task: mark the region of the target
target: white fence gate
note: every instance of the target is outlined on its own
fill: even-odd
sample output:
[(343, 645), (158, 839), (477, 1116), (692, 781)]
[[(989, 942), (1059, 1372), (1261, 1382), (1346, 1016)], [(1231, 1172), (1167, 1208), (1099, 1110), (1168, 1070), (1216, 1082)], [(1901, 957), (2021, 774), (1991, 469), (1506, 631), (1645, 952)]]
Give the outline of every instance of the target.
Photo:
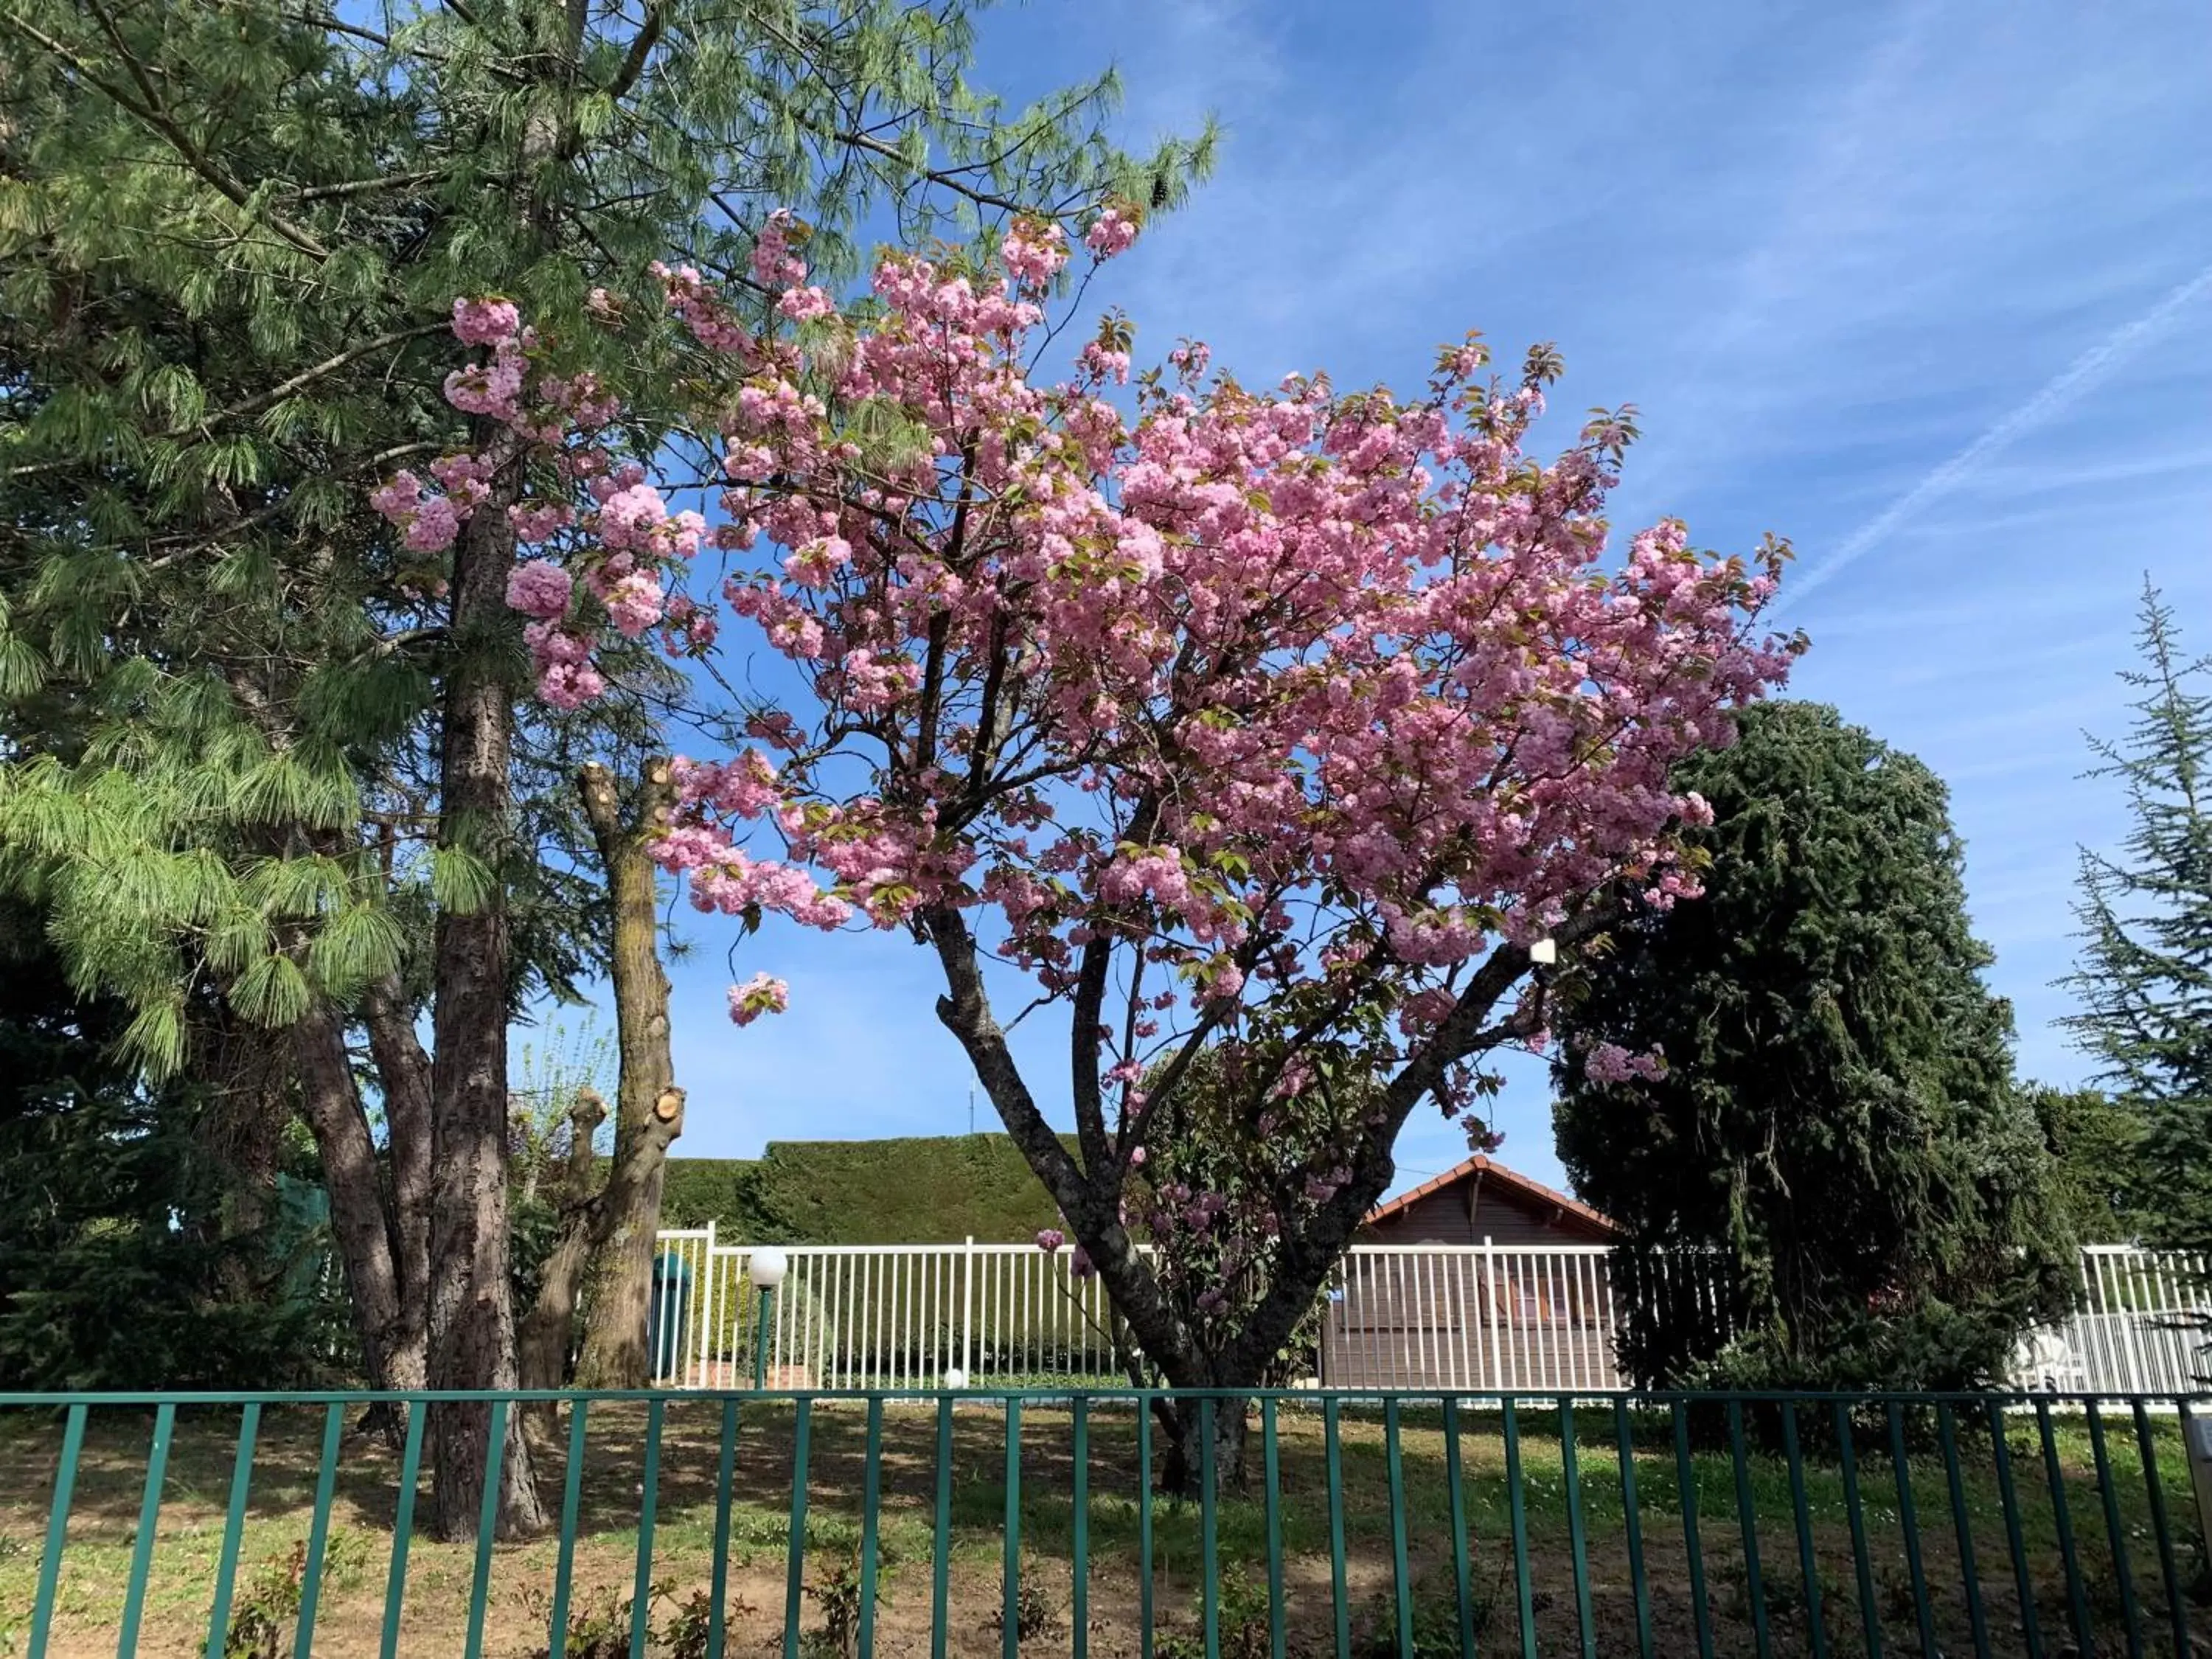
[[(1071, 1253), (972, 1241), (946, 1245), (789, 1246), (787, 1274), (769, 1310), (767, 1376), (770, 1388), (849, 1389), (933, 1388), (957, 1365), (975, 1387), (1127, 1381), (1115, 1367), (1109, 1303), (1098, 1280), (1073, 1277)], [(1617, 1367), (1617, 1337), (1628, 1308), (1607, 1247), (1354, 1245), (1327, 1293), (1318, 1358), (1322, 1382), (1344, 1388), (1604, 1392), (1630, 1386)], [(2019, 1387), (2069, 1391), (2177, 1393), (2203, 1388), (2212, 1373), (2212, 1301), (2202, 1259), (2124, 1246), (2092, 1246), (2082, 1250), (2081, 1305), (2069, 1321), (2023, 1343), (2013, 1379)], [(750, 1246), (720, 1244), (711, 1226), (659, 1235), (667, 1288), (655, 1297), (653, 1351), (656, 1381), (686, 1388), (749, 1387), (757, 1350), (760, 1299), (746, 1276)], [(1663, 1263), (1669, 1301), (1699, 1319), (1724, 1320), (1727, 1300), (1718, 1258), (1686, 1254)]]

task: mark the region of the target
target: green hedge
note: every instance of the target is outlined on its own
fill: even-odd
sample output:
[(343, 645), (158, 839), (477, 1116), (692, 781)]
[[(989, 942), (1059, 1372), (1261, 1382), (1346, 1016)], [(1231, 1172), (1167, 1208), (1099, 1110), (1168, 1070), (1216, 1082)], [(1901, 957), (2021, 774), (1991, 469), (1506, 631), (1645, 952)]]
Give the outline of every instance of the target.
[(672, 1158), (668, 1166), (662, 1206), (662, 1226), (694, 1229), (712, 1221), (726, 1241), (825, 1244), (957, 1243), (968, 1237), (990, 1243), (1019, 1242), (1058, 1222), (1056, 1206), (1009, 1138), (1002, 1133), (847, 1141), (771, 1142), (759, 1160)]

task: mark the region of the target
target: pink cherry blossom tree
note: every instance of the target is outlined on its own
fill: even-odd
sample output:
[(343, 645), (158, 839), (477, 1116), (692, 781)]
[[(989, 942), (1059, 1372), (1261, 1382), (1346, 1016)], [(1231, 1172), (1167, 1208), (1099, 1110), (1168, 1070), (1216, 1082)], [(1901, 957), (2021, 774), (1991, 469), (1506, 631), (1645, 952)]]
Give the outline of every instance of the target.
[[(603, 689), (605, 641), (659, 633), (675, 653), (719, 660), (722, 628), (786, 659), (788, 690), (744, 711), (750, 746), (678, 765), (678, 811), (657, 853), (703, 912), (910, 932), (942, 969), (938, 1011), (1061, 1214), (1081, 1271), (1100, 1275), (1150, 1376), (1179, 1387), (1251, 1387), (1291, 1338), (1361, 1218), (1391, 1183), (1397, 1134), (1425, 1102), (1484, 1138), (1485, 1057), (1547, 1041), (1528, 946), (1597, 934), (1627, 897), (1662, 904), (1697, 891), (1676, 838), (1705, 809), (1668, 787), (1674, 762), (1732, 738), (1730, 709), (1777, 685), (1802, 643), (1755, 632), (1787, 553), (1771, 539), (1748, 560), (1699, 555), (1673, 520), (1639, 532), (1613, 556), (1602, 506), (1632, 429), (1626, 412), (1598, 415), (1551, 461), (1525, 450), (1559, 364), (1540, 349), (1516, 379), (1492, 379), (1475, 337), (1443, 351), (1424, 396), (1339, 392), (1322, 377), (1249, 391), (1188, 343), (1129, 392), (1129, 327), (1109, 316), (1062, 380), (1033, 369), (1071, 251), (1058, 227), (1018, 222), (995, 255), (885, 256), (864, 300), (841, 308), (776, 229), (762, 238), (753, 275), (780, 295), (775, 330), (748, 328), (693, 271), (666, 272), (665, 301), (696, 343), (694, 426), (718, 451), (724, 523), (671, 510), (654, 463), (612, 441), (618, 389), (562, 372), (560, 350), (495, 307), (471, 307), (457, 331), (489, 353), (453, 379), (455, 401), (500, 420), (540, 484), (509, 516), (538, 551), (511, 586), (548, 702), (571, 708)], [(1235, 1193), (1203, 1193), (1139, 1173), (1199, 1061), (1251, 1146)], [(426, 546), (450, 538), (472, 509), (481, 455), (386, 484), (379, 503)], [(1048, 1085), (1018, 1066), (994, 996), (1023, 985), (1067, 1023), (1067, 1073)], [(1211, 1236), (1239, 1240), (1212, 1296), (1170, 1295), (1133, 1234)], [(739, 1024), (782, 1007), (783, 987), (763, 975), (731, 994)], [(1127, 246), (1135, 216), (1109, 210), (1085, 238), (1092, 261)], [(1064, 1146), (1040, 1103), (1065, 1091), (1078, 1145)], [(1227, 1470), (1242, 1454), (1241, 1413), (1221, 1413)]]

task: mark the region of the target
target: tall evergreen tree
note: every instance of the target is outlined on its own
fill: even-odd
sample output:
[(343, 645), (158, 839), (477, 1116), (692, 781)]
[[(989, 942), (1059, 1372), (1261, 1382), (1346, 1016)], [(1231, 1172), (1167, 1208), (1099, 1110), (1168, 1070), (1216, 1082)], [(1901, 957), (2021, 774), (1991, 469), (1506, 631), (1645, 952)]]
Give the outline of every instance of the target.
[(1927, 768), (1816, 705), (1775, 703), (1745, 712), (1736, 747), (1690, 762), (1677, 781), (1710, 802), (1714, 822), (1695, 837), (1709, 860), (1702, 897), (1636, 915), (1554, 1000), (1559, 1152), (1579, 1194), (1626, 1224), (1637, 1251), (1711, 1250), (1734, 1304), (1724, 1322), (1658, 1293), (1668, 1276), (1629, 1302), (1625, 1359), (1640, 1382), (1759, 1387), (1963, 1387), (1996, 1381), (2021, 1329), (2063, 1304), (2066, 1247), (2042, 1135), (2011, 1079), (2009, 1010), (1979, 980), (1990, 956), (1967, 926), (1960, 843), (1948, 820), (1945, 787)]
[[(578, 337), (593, 287), (626, 288), (653, 258), (685, 258), (741, 281), (752, 233), (771, 208), (794, 207), (812, 224), (814, 263), (834, 270), (874, 206), (906, 235), (1020, 207), (1072, 215), (1110, 194), (1168, 206), (1206, 152), (1175, 143), (1139, 164), (1103, 142), (1110, 78), (1011, 114), (967, 85), (968, 5), (648, 3), (606, 9), (520, 0), (404, 9), (386, 26), (268, 0), (7, 0), (0, 22), (0, 697), (70, 699), (79, 719), (70, 743), (28, 746), (0, 781), (0, 819), (19, 874), (50, 887), (72, 974), (131, 1000), (132, 1052), (157, 1072), (185, 1066), (194, 987), (283, 1040), (323, 1160), (374, 1381), (483, 1389), (516, 1380), (506, 1257), (507, 1026), (520, 994), (607, 954), (554, 923), (568, 899), (532, 844), (533, 802), (516, 799), (518, 637), (503, 596), (515, 538), (502, 514), (483, 513), (449, 556), (415, 553), (361, 507), (363, 484), (380, 471), (468, 446), (442, 397), (453, 297), (491, 289), (520, 295), (547, 330)], [(488, 1419), (479, 1407), (441, 1407), (434, 1425), (441, 1531), (471, 1529)], [(385, 1169), (346, 1053), (349, 1029), (365, 1030), (391, 1132)], [(519, 1431), (507, 1449), (501, 1529), (526, 1532), (541, 1521)], [(426, 997), (435, 1040), (426, 1054), (414, 1033)], [(488, 480), (495, 506), (514, 497), (518, 477)]]
[(2100, 763), (2091, 775), (2116, 779), (2124, 791), (2130, 825), (2112, 854), (2083, 848), (2076, 911), (2083, 943), (2079, 968), (2067, 981), (2084, 1005), (2067, 1023), (2108, 1086), (2142, 1118), (2136, 1216), (2147, 1243), (2202, 1251), (2212, 1249), (2212, 659), (2187, 656), (2172, 611), (2147, 580), (2138, 611), (2141, 664), (2121, 676), (2135, 693), (2135, 722), (2123, 740), (2091, 739)]

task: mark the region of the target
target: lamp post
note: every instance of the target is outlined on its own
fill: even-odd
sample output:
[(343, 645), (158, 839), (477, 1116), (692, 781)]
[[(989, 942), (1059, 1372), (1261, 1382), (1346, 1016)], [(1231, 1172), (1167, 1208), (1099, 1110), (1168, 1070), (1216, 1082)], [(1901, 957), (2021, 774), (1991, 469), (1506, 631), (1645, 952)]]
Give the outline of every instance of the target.
[(775, 1291), (787, 1273), (788, 1264), (785, 1251), (774, 1246), (755, 1249), (749, 1256), (747, 1268), (749, 1280), (760, 1292), (757, 1321), (753, 1385), (757, 1392), (765, 1389), (769, 1346), (769, 1334)]

